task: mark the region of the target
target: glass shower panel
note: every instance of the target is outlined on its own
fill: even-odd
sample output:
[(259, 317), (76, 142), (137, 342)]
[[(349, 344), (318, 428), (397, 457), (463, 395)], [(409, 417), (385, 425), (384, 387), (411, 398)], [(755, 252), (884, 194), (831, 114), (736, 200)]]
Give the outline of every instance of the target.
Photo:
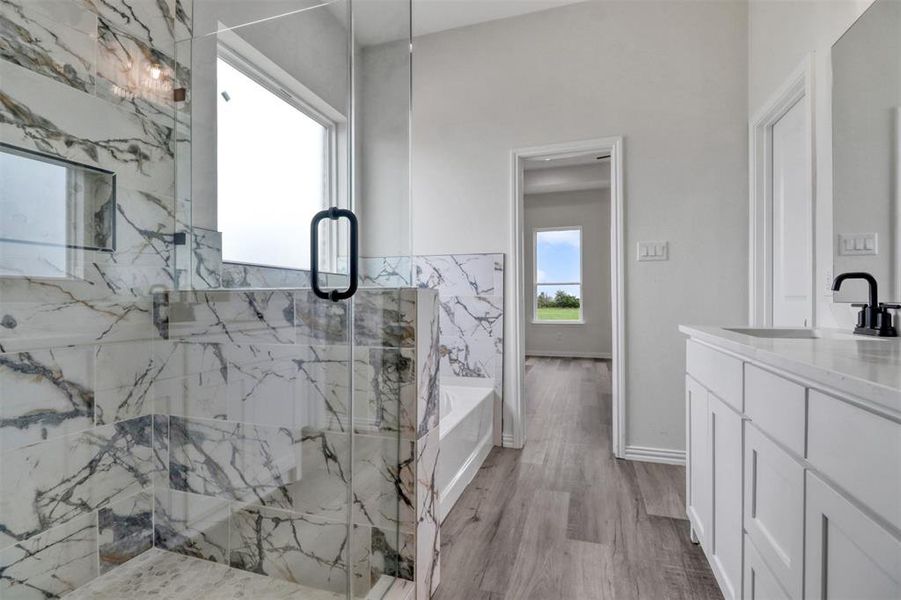
[[(337, 302), (317, 298), (311, 291), (310, 264), (318, 254), (321, 287), (343, 289), (350, 283), (347, 221), (323, 221), (316, 249), (310, 247), (310, 218), (329, 206), (365, 211), (359, 179), (364, 158), (359, 107), (368, 97), (357, 69), (365, 48), (351, 31), (359, 23), (350, 10), (366, 3), (230, 2), (196, 0), (193, 6), (193, 35), (176, 43), (183, 91), (178, 106), (178, 213), (185, 235), (175, 260), (180, 290), (168, 298), (166, 341), (158, 343), (161, 353), (171, 353), (178, 365), (171, 390), (160, 394), (168, 404), (170, 481), (158, 515), (171, 511), (172, 532), (159, 542), (169, 549), (202, 556), (279, 581), (344, 596), (377, 597), (398, 577), (412, 578), (410, 527), (401, 525), (401, 472), (412, 451), (401, 451), (401, 397), (414, 386), (412, 337), (399, 334), (416, 316), (409, 292), (392, 289)], [(406, 72), (403, 92), (374, 94), (373, 106), (402, 98), (403, 124), (409, 121), (409, 5), (405, 3), (406, 27), (394, 28), (408, 39), (398, 45), (393, 35), (376, 36), (377, 22), (369, 27), (369, 40), (404, 48), (404, 54), (391, 59)], [(392, 220), (407, 220), (408, 187), (405, 183), (393, 192)], [(409, 127), (403, 125), (384, 141), (407, 148)], [(393, 152), (394, 177), (408, 178), (404, 155)], [(409, 255), (408, 236), (389, 247), (392, 256)], [(360, 218), (364, 246), (370, 231), (368, 212)], [(208, 552), (194, 546), (213, 540)], [(203, 535), (185, 535), (184, 531), (202, 530)]]
[(155, 2), (134, 3), (133, 13), (119, 12), (112, 2), (10, 0), (0, 4), (0, 44), (4, 49), (0, 63), (0, 561), (0, 598), (53, 598), (67, 594), (152, 547), (153, 484), (164, 472), (154, 457), (154, 380), (163, 368), (152, 351), (159, 333), (152, 293), (175, 287), (175, 129), (172, 93), (175, 78), (174, 17)]

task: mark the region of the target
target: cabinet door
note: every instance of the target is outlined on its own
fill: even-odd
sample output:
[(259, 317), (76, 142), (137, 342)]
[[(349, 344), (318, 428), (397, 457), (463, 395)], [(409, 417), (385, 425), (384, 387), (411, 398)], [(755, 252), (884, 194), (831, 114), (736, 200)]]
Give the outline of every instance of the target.
[(704, 544), (706, 539), (712, 503), (712, 498), (708, 428), (708, 391), (690, 377), (686, 377), (687, 447), (688, 451), (687, 470), (687, 485), (686, 496), (688, 517), (699, 541)]
[(748, 600), (790, 600), (790, 596), (783, 590), (775, 577), (762, 559), (748, 536), (744, 537), (744, 590), (743, 599)]
[(901, 541), (814, 475), (807, 472), (806, 526), (807, 530), (805, 592), (805, 598), (820, 600), (829, 599), (901, 599)]
[(745, 528), (755, 546), (776, 577), (793, 598), (801, 598), (803, 581), (804, 489), (804, 468), (787, 452), (749, 423), (745, 432)]
[(727, 600), (737, 600), (741, 593), (742, 559), (742, 417), (714, 395), (708, 394), (708, 433), (710, 441), (713, 500), (711, 525), (708, 529), (706, 547), (722, 591)]

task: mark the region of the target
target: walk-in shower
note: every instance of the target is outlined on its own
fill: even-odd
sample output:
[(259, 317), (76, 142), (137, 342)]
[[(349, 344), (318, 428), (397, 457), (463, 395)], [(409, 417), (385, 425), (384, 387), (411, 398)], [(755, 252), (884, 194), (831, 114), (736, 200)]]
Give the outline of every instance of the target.
[[(409, 163), (411, 51), (409, 0), (3, 0), (0, 4), (0, 370), (0, 598), (23, 598), (332, 598), (429, 596), (438, 584), (438, 502), (434, 483), (438, 437), (438, 304), (436, 291), (411, 287)], [(323, 219), (316, 237), (309, 228), (314, 214), (330, 207), (353, 211), (359, 219), (359, 254), (352, 253), (346, 219)], [(347, 290), (352, 265), (360, 268), (360, 289), (350, 298), (319, 299), (311, 290), (311, 260), (316, 260), (319, 288)]]

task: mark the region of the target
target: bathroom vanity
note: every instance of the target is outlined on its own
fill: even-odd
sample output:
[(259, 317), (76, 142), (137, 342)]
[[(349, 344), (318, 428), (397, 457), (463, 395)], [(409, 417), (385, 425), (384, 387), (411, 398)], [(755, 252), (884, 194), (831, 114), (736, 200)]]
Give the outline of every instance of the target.
[(834, 330), (737, 329), (681, 326), (686, 336), (687, 511), (693, 540), (701, 544), (725, 598), (771, 599), (780, 598), (901, 598), (901, 338), (874, 339)]

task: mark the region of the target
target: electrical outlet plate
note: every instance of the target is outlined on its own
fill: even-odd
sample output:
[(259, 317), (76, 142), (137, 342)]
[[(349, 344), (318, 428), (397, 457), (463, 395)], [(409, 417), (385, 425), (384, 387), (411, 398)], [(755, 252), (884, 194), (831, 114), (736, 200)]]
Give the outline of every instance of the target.
[(668, 260), (668, 242), (664, 241), (647, 241), (643, 242), (638, 242), (638, 252), (637, 257), (639, 262), (652, 261), (664, 261)]

